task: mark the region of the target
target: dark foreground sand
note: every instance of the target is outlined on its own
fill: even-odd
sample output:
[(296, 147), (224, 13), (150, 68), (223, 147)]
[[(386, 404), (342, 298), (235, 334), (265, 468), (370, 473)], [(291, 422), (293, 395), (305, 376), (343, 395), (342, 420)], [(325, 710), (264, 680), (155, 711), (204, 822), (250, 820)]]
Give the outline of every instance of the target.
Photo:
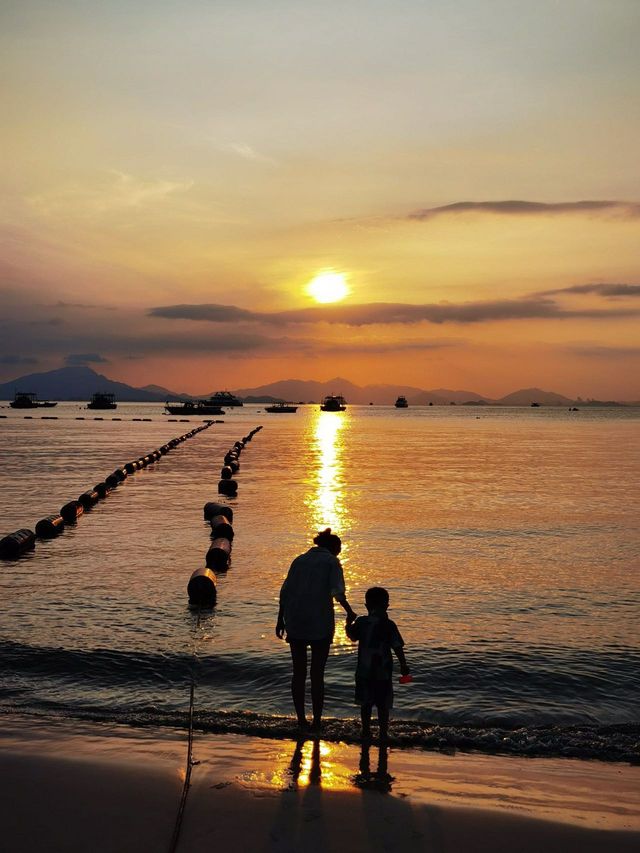
[[(640, 768), (593, 762), (533, 760), (462, 754), (451, 756), (421, 752), (391, 751), (388, 760), (391, 792), (359, 773), (364, 789), (355, 786), (362, 758), (359, 748), (339, 744), (264, 740), (239, 736), (206, 735), (195, 733), (192, 781), (177, 849), (182, 853), (253, 851), (268, 853), (360, 853), (375, 851), (458, 853), (473, 851), (540, 853), (622, 853), (640, 850)], [(124, 727), (51, 722), (4, 717), (0, 745), (0, 849), (16, 853), (90, 853), (161, 853), (169, 850), (183, 785), (186, 753), (185, 732), (131, 729)], [(370, 769), (376, 771), (378, 750), (371, 748)]]

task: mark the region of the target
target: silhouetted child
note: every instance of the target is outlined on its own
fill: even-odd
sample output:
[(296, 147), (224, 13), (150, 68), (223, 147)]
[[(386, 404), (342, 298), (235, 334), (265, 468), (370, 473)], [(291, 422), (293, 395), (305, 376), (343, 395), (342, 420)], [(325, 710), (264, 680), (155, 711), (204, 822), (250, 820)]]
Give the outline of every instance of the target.
[(389, 595), (386, 589), (379, 587), (373, 587), (366, 591), (365, 599), (368, 615), (357, 617), (353, 622), (348, 616), (346, 627), (347, 636), (354, 641), (358, 641), (358, 660), (356, 674), (355, 702), (361, 706), (362, 729), (363, 740), (371, 737), (371, 717), (373, 705), (377, 707), (381, 742), (386, 741), (388, 734), (389, 711), (393, 706), (393, 668), (392, 649), (398, 658), (402, 675), (408, 675), (410, 671), (403, 650), (404, 642), (395, 623), (388, 618)]

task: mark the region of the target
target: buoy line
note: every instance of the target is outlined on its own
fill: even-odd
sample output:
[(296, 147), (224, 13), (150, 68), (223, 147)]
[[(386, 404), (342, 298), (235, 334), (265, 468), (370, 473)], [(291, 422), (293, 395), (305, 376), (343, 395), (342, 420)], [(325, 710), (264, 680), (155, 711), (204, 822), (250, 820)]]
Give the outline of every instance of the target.
[(36, 538), (48, 539), (55, 538), (64, 532), (65, 525), (76, 523), (86, 510), (90, 510), (100, 501), (105, 499), (111, 490), (116, 488), (131, 474), (154, 463), (185, 441), (213, 425), (213, 421), (208, 421), (180, 436), (173, 438), (158, 448), (143, 456), (116, 469), (101, 482), (81, 494), (77, 500), (72, 500), (64, 504), (57, 514), (49, 515), (37, 522), (35, 532), (28, 528), (22, 528), (7, 535), (0, 539), (0, 558), (9, 559), (16, 559), (36, 547)]

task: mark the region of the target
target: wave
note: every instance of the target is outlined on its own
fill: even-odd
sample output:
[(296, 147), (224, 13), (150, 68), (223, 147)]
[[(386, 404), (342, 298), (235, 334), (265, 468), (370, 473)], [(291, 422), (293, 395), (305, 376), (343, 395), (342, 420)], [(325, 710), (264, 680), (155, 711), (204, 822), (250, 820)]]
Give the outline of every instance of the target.
[[(467, 752), (537, 758), (565, 758), (599, 760), (640, 765), (640, 723), (606, 726), (532, 726), (516, 727), (435, 725), (405, 720), (393, 720), (390, 732), (390, 746), (398, 748), (437, 751), (449, 754)], [(295, 739), (300, 736), (294, 718), (249, 712), (194, 711), (193, 726), (196, 733), (223, 733), (274, 739)], [(189, 712), (164, 712), (155, 707), (124, 711), (116, 708), (86, 709), (68, 707), (44, 712), (19, 708), (20, 714), (36, 719), (61, 719), (144, 727), (183, 729), (186, 735), (189, 724)], [(360, 743), (360, 721), (355, 719), (325, 718), (320, 739), (332, 742)], [(16, 714), (16, 707), (0, 706), (0, 715)]]

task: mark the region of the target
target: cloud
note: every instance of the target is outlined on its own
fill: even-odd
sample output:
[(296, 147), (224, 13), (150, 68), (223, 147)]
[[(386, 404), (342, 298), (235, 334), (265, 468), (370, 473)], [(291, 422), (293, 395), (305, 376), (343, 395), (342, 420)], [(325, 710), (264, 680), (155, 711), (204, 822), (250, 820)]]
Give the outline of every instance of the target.
[(109, 170), (104, 177), (100, 176), (95, 185), (83, 184), (68, 184), (40, 193), (29, 196), (27, 200), (38, 213), (45, 215), (56, 215), (74, 209), (84, 215), (99, 215), (115, 211), (146, 208), (157, 205), (177, 193), (182, 193), (191, 189), (195, 183), (191, 180), (175, 181), (163, 179), (145, 179), (115, 170)]
[(566, 351), (574, 355), (590, 358), (618, 358), (623, 359), (640, 357), (640, 346), (622, 346), (618, 347), (593, 344), (581, 344), (567, 347)]
[(176, 305), (152, 308), (148, 313), (152, 316), (173, 319), (186, 319), (219, 323), (236, 322), (240, 320), (276, 325), (321, 323), (338, 324), (351, 326), (409, 324), (428, 322), (436, 324), (449, 323), (468, 324), (493, 321), (550, 318), (609, 318), (634, 314), (626, 309), (568, 309), (560, 307), (553, 299), (540, 295), (518, 299), (493, 300), (461, 303), (437, 303), (417, 304), (395, 303), (335, 304), (278, 312), (254, 312), (232, 306), (212, 304)]
[(7, 365), (30, 365), (37, 364), (38, 360), (33, 357), (28, 357), (17, 355), (2, 355), (0, 358), (0, 364)]
[(549, 295), (574, 294), (597, 294), (607, 298), (613, 299), (621, 297), (640, 297), (640, 285), (635, 284), (615, 283), (592, 283), (551, 290), (543, 291), (538, 295), (542, 296)]
[(94, 310), (92, 309), (101, 310), (114, 311), (118, 310), (115, 306), (94, 304), (90, 303), (76, 303), (61, 301), (57, 301), (59, 302), (53, 303), (53, 307), (64, 309), (81, 309)]
[(151, 308), (148, 312), (149, 316), (161, 317), (167, 319), (184, 319), (217, 322), (226, 322), (251, 321), (260, 319), (262, 315), (231, 305), (209, 304), (180, 304), (176, 305)]
[(65, 363), (69, 366), (85, 365), (91, 363), (108, 363), (108, 359), (106, 359), (97, 353), (78, 353), (66, 355)]
[(545, 203), (519, 200), (500, 200), (475, 202), (465, 201), (437, 207), (420, 209), (409, 214), (406, 218), (423, 221), (450, 214), (479, 213), (486, 213), (513, 216), (536, 215), (595, 214), (617, 213), (632, 217), (640, 217), (640, 203), (619, 201), (601, 200), (588, 200), (573, 202)]
[(265, 164), (275, 165), (275, 160), (272, 158), (257, 151), (251, 146), (245, 143), (239, 142), (232, 142), (222, 147), (223, 149), (244, 159)]

